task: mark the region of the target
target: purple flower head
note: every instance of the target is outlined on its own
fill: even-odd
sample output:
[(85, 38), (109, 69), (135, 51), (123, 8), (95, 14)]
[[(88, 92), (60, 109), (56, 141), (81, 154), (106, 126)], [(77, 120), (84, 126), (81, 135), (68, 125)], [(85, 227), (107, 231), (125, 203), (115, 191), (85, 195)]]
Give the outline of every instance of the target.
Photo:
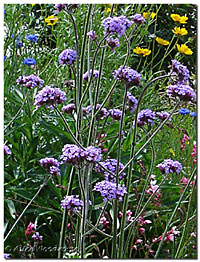
[(127, 192), (126, 187), (124, 186), (117, 185), (116, 183), (105, 180), (102, 181), (97, 183), (96, 184), (93, 190), (96, 191), (100, 192), (101, 196), (104, 197), (104, 201), (116, 199), (116, 198), (120, 201), (122, 201), (124, 196)]
[(179, 115), (180, 114), (184, 115), (189, 114), (190, 110), (186, 108), (183, 108), (179, 109), (178, 113), (179, 111)]
[(159, 170), (164, 174), (175, 173), (180, 173), (180, 172), (182, 168), (182, 166), (180, 162), (171, 160), (172, 159), (166, 159), (161, 163), (156, 166), (160, 169)]
[(60, 90), (59, 88), (53, 88), (49, 86), (45, 86), (43, 89), (38, 92), (35, 98), (35, 102), (34, 104), (36, 107), (37, 108), (43, 105), (45, 105), (48, 107), (52, 108), (53, 105), (60, 104), (66, 101), (66, 96), (65, 92)]
[(4, 144), (4, 155), (7, 156), (11, 154), (11, 149), (10, 151), (9, 147)]
[(115, 120), (119, 120), (117, 121), (121, 120), (122, 115), (122, 111), (118, 109), (111, 109), (109, 111), (109, 115)]
[[(93, 70), (93, 78), (98, 78), (99, 74), (99, 71), (97, 70)], [(87, 70), (87, 72), (83, 74), (83, 80), (86, 81), (88, 80), (89, 73)], [(90, 71), (90, 76), (92, 72), (92, 68)]]
[[(99, 119), (103, 119), (109, 115), (109, 113), (106, 108), (102, 108), (98, 114), (97, 117)], [(92, 106), (89, 105), (86, 109), (85, 108), (87, 114), (91, 115), (92, 113)], [(96, 107), (96, 112), (101, 106), (101, 104), (97, 104)], [(84, 109), (83, 110), (84, 112)]]
[(114, 70), (113, 75), (114, 78), (120, 80), (126, 84), (128, 84), (130, 86), (139, 86), (140, 84), (141, 78), (141, 74), (140, 74), (136, 71), (129, 67), (121, 65), (117, 70)]
[(83, 205), (83, 201), (79, 199), (79, 196), (78, 195), (74, 196), (76, 195), (72, 195), (70, 196), (65, 196), (63, 200), (61, 202), (61, 207), (62, 209), (66, 209), (67, 207), (67, 209), (72, 211), (75, 212), (78, 210), (82, 210), (81, 209)]
[(73, 103), (66, 105), (62, 107), (62, 111), (65, 113), (70, 114), (75, 110), (75, 104)]
[(40, 160), (40, 165), (41, 163), (42, 168), (46, 169), (47, 171), (48, 172), (53, 175), (58, 176), (56, 175), (60, 175), (59, 163), (57, 159), (53, 158), (45, 157), (47, 158), (44, 158)]
[(132, 16), (129, 17), (132, 19), (133, 19), (134, 23), (139, 24), (141, 24), (147, 21), (145, 19), (142, 15), (143, 14), (136, 14)]
[(30, 89), (35, 88), (33, 87), (37, 87), (41, 88), (44, 83), (44, 82), (40, 77), (36, 76), (33, 74), (29, 76), (19, 76), (19, 78), (15, 81), (20, 85), (22, 85)]
[(25, 58), (24, 60), (24, 64), (27, 65), (35, 65), (36, 64), (36, 60), (33, 58)]
[(75, 51), (71, 49), (67, 49), (63, 51), (62, 51), (58, 58), (60, 64), (62, 65), (66, 64), (67, 65), (72, 65), (76, 60), (77, 54), (76, 56), (76, 51)]
[(10, 255), (11, 254), (4, 253), (4, 259), (9, 259)]
[[(103, 162), (100, 162), (100, 164), (106, 168), (114, 174), (116, 173), (117, 164), (117, 160), (115, 159), (107, 159)], [(95, 166), (95, 171), (97, 172), (105, 175), (105, 180), (112, 182), (116, 181), (115, 180), (115, 177), (113, 176), (102, 168), (102, 167), (97, 164)], [(124, 173), (120, 174), (119, 178), (120, 180), (127, 175), (125, 174), (127, 173), (122, 172)], [(125, 166), (121, 163), (119, 163), (119, 171), (121, 171), (124, 167)]]
[(70, 4), (69, 7), (71, 9), (77, 9), (79, 6), (79, 4)]
[(95, 31), (93, 30), (92, 30), (86, 34), (88, 35), (86, 36), (90, 37), (91, 40), (94, 41), (99, 37), (97, 36)]
[(36, 232), (36, 233), (32, 235), (32, 239), (34, 239), (34, 241), (42, 241), (43, 237), (44, 236), (39, 235), (39, 232)]
[(140, 127), (148, 123), (152, 125), (154, 124), (155, 116), (155, 112), (154, 112), (150, 109), (147, 109), (140, 111), (138, 115), (137, 125)]
[(66, 5), (67, 4), (55, 4), (54, 7), (56, 10), (55, 12), (58, 13), (64, 9), (65, 9)]
[(119, 38), (120, 37), (121, 37), (130, 26), (131, 26), (133, 22), (129, 20), (124, 16), (122, 15), (123, 16), (115, 17), (109, 17), (105, 18), (102, 22), (102, 25), (105, 29), (104, 34), (106, 34), (110, 33), (112, 36), (115, 33), (117, 33)]
[(196, 94), (193, 88), (192, 88), (188, 85), (171, 85), (167, 87), (167, 94), (170, 98), (175, 97), (179, 97), (180, 99), (180, 100), (188, 102), (193, 101), (191, 102), (196, 102)]
[(61, 157), (62, 161), (61, 164), (69, 163), (73, 165), (76, 165), (83, 161), (85, 157), (84, 151), (78, 146), (73, 144), (66, 144), (62, 150), (62, 153)]
[(179, 84), (184, 84), (188, 81), (190, 74), (189, 76), (189, 71), (186, 66), (183, 65), (178, 61), (174, 59), (173, 61), (172, 59), (172, 66), (170, 66), (172, 69), (172, 75), (176, 75), (177, 76), (177, 80), (176, 83)]
[(26, 39), (30, 41), (32, 43), (33, 42), (37, 42), (37, 36), (33, 34), (30, 34), (26, 36)]
[(85, 158), (87, 161), (92, 162), (97, 162), (101, 161), (102, 156), (101, 152), (101, 148), (97, 148), (92, 146), (88, 146), (84, 152)]
[[(156, 112), (157, 117), (162, 120), (165, 120), (170, 114), (169, 113), (165, 111), (160, 111), (162, 112)], [(171, 117), (167, 120), (171, 121)]]
[(134, 112), (137, 107), (138, 101), (130, 92), (127, 92), (127, 98), (129, 106), (129, 110), (132, 112)]
[(106, 40), (109, 47), (111, 47), (112, 52), (115, 53), (115, 48), (120, 46), (120, 42), (118, 38), (113, 39), (115, 38), (107, 38)]

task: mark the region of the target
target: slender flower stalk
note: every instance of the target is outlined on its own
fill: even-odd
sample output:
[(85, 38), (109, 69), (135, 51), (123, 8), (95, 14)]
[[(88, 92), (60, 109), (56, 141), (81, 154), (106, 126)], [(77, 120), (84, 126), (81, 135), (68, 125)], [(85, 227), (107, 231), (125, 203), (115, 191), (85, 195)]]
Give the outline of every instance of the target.
[(154, 258), (158, 258), (160, 251), (166, 235), (169, 228), (172, 222), (177, 210), (181, 203), (190, 184), (196, 172), (196, 168), (195, 168), (191, 175), (189, 180), (179, 200), (167, 224), (163, 235), (162, 238), (161, 242), (159, 244), (158, 248), (154, 257)]
[(182, 245), (185, 237), (186, 230), (188, 226), (189, 217), (190, 213), (190, 209), (193, 195), (194, 193), (195, 185), (194, 183), (192, 190), (189, 201), (188, 206), (188, 208), (186, 218), (184, 227), (180, 241), (177, 250), (176, 248), (176, 252), (174, 258), (180, 258), (178, 257), (181, 247), (182, 249)]
[[(135, 112), (135, 120), (133, 137), (131, 151), (130, 155), (130, 159), (126, 165), (124, 167), (119, 173), (120, 174), (129, 166), (129, 170), (128, 172), (126, 188), (128, 193), (130, 190), (131, 180), (133, 163), (131, 162), (135, 159), (136, 155), (137, 154), (134, 155), (135, 144), (136, 142), (137, 124), (137, 119), (140, 105), (145, 92), (150, 85), (156, 81), (161, 79), (169, 77), (169, 75), (163, 75), (151, 80), (144, 88), (138, 100), (138, 103)], [(122, 220), (121, 225), (120, 231), (119, 248), (119, 258), (123, 257), (122, 256), (123, 249), (124, 235), (125, 222), (126, 216), (126, 212), (128, 200), (128, 194), (126, 194), (124, 199), (123, 212)]]
[[(116, 183), (118, 186), (119, 180), (119, 168), (121, 152), (122, 131), (123, 126), (123, 122), (125, 114), (125, 110), (126, 102), (127, 97), (128, 85), (125, 85), (125, 90), (124, 94), (122, 111), (122, 115), (120, 123), (119, 136), (119, 140), (117, 158), (116, 175)], [(113, 234), (112, 251), (112, 258), (117, 258), (117, 227), (118, 209), (118, 200), (116, 199), (114, 200), (113, 213)]]

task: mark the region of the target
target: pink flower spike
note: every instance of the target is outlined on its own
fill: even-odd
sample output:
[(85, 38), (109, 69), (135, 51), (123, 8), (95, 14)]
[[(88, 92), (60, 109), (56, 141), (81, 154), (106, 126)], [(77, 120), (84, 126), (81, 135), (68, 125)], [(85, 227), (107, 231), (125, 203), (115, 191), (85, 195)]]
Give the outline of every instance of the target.
[(143, 234), (145, 233), (145, 229), (143, 228), (139, 228), (140, 233)]

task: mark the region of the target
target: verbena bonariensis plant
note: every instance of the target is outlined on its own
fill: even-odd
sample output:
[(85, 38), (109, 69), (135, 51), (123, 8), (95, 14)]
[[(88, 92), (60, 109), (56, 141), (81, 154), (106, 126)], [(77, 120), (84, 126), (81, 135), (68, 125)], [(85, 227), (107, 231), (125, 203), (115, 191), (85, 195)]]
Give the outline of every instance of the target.
[[(13, 145), (11, 149), (4, 143), (4, 151), (7, 169), (14, 159), (16, 145), (9, 136), (19, 116), (27, 109), (31, 120), (35, 113), (38, 118), (33, 128), (37, 130), (39, 123), (44, 121), (53, 127), (52, 118), (56, 120), (56, 124), (64, 134), (62, 139), (57, 135), (58, 146), (46, 151), (38, 147), (37, 158), (33, 165), (45, 170), (46, 174), (36, 193), (27, 198), (29, 201), (13, 223), (6, 231), (5, 241), (8, 242), (21, 220), (26, 214), (29, 207), (34, 205), (48, 186), (56, 195), (54, 204), (59, 212), (56, 222), (59, 227), (56, 237), (57, 248), (55, 258), (150, 258), (167, 258), (162, 249), (164, 245), (172, 258), (178, 258), (183, 252), (186, 230), (189, 219), (190, 207), (193, 200), (196, 170), (195, 165), (196, 148), (194, 143), (190, 149), (191, 158), (190, 165), (169, 146), (164, 153), (158, 155), (166, 133), (172, 134), (176, 137), (183, 132), (185, 136), (181, 137), (179, 152), (183, 153), (191, 137), (185, 135), (187, 131), (178, 127), (175, 118), (181, 116), (178, 110), (181, 106), (196, 107), (196, 93), (193, 87), (188, 68), (179, 61), (184, 58), (181, 54), (187, 55), (192, 52), (186, 45), (165, 70), (160, 71), (165, 60), (173, 50), (176, 43), (172, 42), (177, 35), (186, 35), (186, 29), (172, 28), (174, 33), (171, 43), (161, 38), (154, 39), (159, 45), (168, 46), (159, 62), (154, 62), (160, 50), (155, 54), (149, 48), (143, 48), (142, 35), (156, 21), (161, 7), (156, 6), (156, 12), (143, 12), (141, 4), (138, 8), (140, 12), (129, 8), (122, 14), (115, 9), (124, 10), (122, 5), (112, 5), (106, 9), (107, 15), (97, 22), (94, 15), (98, 10), (98, 5), (56, 4), (54, 8), (54, 15), (45, 18), (46, 26), (51, 26), (52, 42), (57, 45), (55, 51), (57, 70), (61, 70), (60, 78), (67, 77), (64, 88), (59, 78), (48, 77), (36, 67), (37, 63), (34, 57), (27, 57), (23, 64), (28, 67), (15, 78), (16, 85), (23, 93), (23, 103), (14, 116), (7, 123), (4, 130), (8, 131), (7, 142)], [(36, 258), (35, 246), (45, 243), (46, 232), (36, 232), (37, 223), (24, 220), (26, 245), (30, 248), (29, 254), (22, 250), (23, 257)], [(162, 214), (157, 215), (164, 202), (165, 190), (173, 180), (183, 186), (178, 197), (173, 203), (166, 223), (161, 224)], [(62, 45), (54, 29), (60, 18), (68, 27), (71, 40)], [(39, 37), (29, 32), (25, 39), (30, 46), (28, 55), (37, 55)], [(177, 220), (177, 211), (183, 212), (181, 208), (186, 197), (189, 205), (183, 208), (186, 210), (185, 225), (181, 219)], [(172, 14), (173, 21), (182, 24), (186, 23), (188, 17)], [(85, 13), (84, 30), (80, 30), (79, 18), (80, 12)], [(139, 59), (136, 66), (132, 61), (132, 49)], [(24, 45), (15, 39), (15, 48)], [(13, 209), (11, 198), (8, 199), (9, 208)], [(119, 60), (110, 60), (112, 56), (120, 56)], [(152, 52), (151, 61), (146, 60)], [(182, 172), (188, 177), (179, 177)], [(180, 243), (176, 242), (176, 237), (180, 237)], [(191, 114), (191, 122), (196, 116)], [(56, 137), (49, 143), (54, 144)], [(26, 55), (22, 48), (21, 54)]]

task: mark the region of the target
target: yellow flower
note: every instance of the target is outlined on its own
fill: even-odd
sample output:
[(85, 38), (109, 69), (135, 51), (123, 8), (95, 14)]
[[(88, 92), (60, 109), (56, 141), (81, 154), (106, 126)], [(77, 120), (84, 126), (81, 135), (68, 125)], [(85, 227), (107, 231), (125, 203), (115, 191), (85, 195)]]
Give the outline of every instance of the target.
[[(111, 8), (107, 8), (106, 11), (106, 13), (110, 13), (111, 12)], [(113, 12), (114, 14), (116, 10), (116, 9), (114, 7)]]
[(46, 18), (45, 19), (46, 24), (47, 22), (47, 25), (55, 25), (58, 21), (58, 17), (57, 17), (53, 15), (50, 16)]
[(172, 31), (174, 34), (183, 36), (188, 34), (188, 32), (185, 28), (175, 27)]
[(158, 44), (166, 46), (167, 45), (169, 45), (169, 41), (163, 39), (159, 37), (157, 37), (156, 40), (158, 43)]
[(177, 44), (177, 48), (180, 53), (182, 53), (186, 55), (191, 55), (194, 53), (192, 51), (187, 45), (183, 44), (181, 45)]
[(135, 47), (137, 48), (133, 49), (134, 52), (139, 55), (147, 56), (151, 54), (151, 50), (150, 50), (146, 48)]
[(150, 14), (150, 12), (143, 12), (143, 16), (146, 20), (149, 16), (152, 18), (150, 19), (154, 19), (154, 18), (156, 15), (157, 14), (153, 12)]
[(33, 6), (31, 7), (35, 6), (35, 4), (30, 4)]
[(169, 150), (171, 154), (175, 157), (175, 153), (173, 149), (171, 147)]
[(188, 19), (188, 17), (177, 15), (179, 14), (171, 14), (171, 19), (172, 17), (173, 21), (183, 24), (184, 24), (188, 23), (186, 22)]

